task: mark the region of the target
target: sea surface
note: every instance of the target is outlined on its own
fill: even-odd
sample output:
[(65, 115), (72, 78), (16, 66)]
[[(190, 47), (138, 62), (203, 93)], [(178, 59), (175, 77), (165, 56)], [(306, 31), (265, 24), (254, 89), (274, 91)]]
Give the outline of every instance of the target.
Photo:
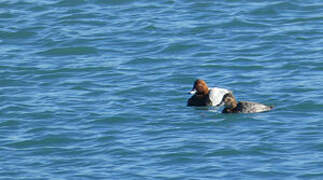
[[(0, 179), (7, 180), (147, 180), (280, 179), (323, 180), (323, 0), (276, 0), (270, 1), (246, 0), (93, 0), (0, 0)], [(220, 109), (208, 107), (203, 108), (187, 107), (188, 92), (197, 78), (204, 79), (210, 87), (219, 87), (231, 89), (238, 99), (257, 102), (275, 106), (273, 111), (255, 114), (222, 114)]]

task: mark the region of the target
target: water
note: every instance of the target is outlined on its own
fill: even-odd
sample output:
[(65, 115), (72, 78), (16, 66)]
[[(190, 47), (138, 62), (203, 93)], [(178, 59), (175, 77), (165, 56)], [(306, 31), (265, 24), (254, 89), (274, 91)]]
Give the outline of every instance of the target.
[[(290, 1), (278, 0), (265, 2), (254, 0), (187, 1), (183, 0), (151, 1), (116, 0), (103, 1), (93, 0), (9, 1), (5, 0), (0, 2), (0, 154), (0, 179), (152, 179), (322, 179), (323, 151), (322, 89), (323, 53), (323, 3), (317, 0), (303, 1)], [(266, 113), (225, 115), (214, 109), (185, 107), (195, 78), (204, 79), (209, 85), (231, 89), (239, 100), (248, 100), (276, 106), (274, 110)]]

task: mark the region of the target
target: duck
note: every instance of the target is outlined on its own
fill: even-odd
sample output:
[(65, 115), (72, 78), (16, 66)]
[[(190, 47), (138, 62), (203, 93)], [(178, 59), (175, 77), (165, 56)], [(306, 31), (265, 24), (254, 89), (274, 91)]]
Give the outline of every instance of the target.
[(188, 93), (193, 95), (188, 99), (187, 104), (187, 106), (219, 106), (223, 105), (223, 103), (221, 104), (222, 99), (225, 94), (231, 93), (233, 92), (227, 89), (215, 87), (211, 88), (209, 88), (207, 84), (204, 80), (198, 79), (194, 82), (192, 90)]
[(229, 93), (225, 94), (222, 100), (223, 103), (225, 108), (222, 111), (222, 113), (253, 113), (264, 112), (269, 111), (273, 109), (273, 106), (268, 106), (260, 103), (245, 101), (237, 101), (233, 94), (232, 93)]

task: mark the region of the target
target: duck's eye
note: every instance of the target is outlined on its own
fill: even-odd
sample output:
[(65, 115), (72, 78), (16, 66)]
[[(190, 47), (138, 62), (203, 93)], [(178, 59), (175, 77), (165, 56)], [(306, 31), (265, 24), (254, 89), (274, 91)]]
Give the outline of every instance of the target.
[(225, 102), (231, 102), (232, 100), (233, 99), (229, 97), (225, 99)]

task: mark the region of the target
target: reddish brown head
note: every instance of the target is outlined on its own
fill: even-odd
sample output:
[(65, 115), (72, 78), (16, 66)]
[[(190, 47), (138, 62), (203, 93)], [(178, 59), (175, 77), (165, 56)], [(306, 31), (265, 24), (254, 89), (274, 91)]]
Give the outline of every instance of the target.
[(194, 94), (196, 93), (198, 95), (206, 95), (210, 92), (209, 91), (208, 87), (205, 81), (203, 80), (197, 79), (194, 83), (194, 85), (191, 92), (189, 93)]

